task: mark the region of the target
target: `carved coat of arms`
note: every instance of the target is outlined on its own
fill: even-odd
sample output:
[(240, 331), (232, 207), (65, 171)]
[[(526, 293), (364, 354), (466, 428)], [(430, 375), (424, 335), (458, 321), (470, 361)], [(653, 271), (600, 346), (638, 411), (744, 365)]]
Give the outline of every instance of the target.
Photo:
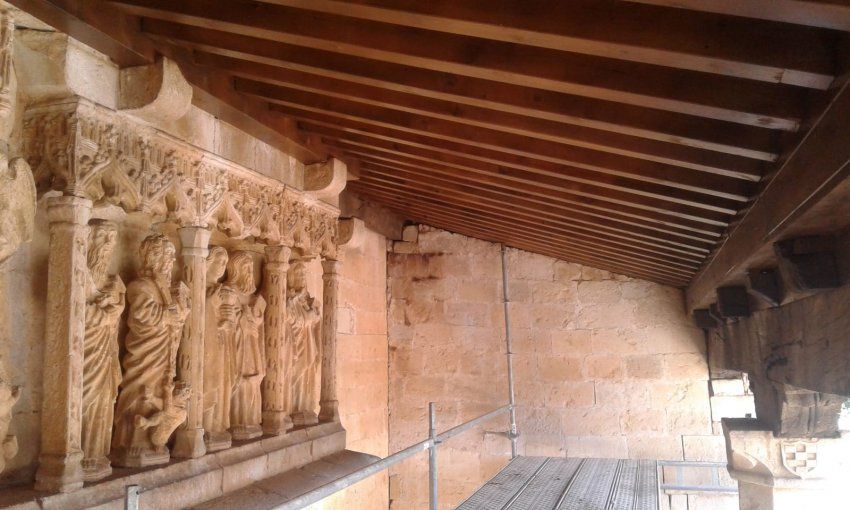
[(806, 478), (812, 475), (817, 466), (818, 446), (816, 442), (808, 441), (798, 441), (794, 442), (786, 442), (781, 445), (782, 462), (785, 468), (801, 478)]

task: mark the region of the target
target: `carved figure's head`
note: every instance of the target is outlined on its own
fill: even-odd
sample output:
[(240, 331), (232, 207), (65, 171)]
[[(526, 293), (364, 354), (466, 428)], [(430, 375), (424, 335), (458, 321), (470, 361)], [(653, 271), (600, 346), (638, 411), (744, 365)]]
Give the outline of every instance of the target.
[(175, 258), (175, 247), (167, 237), (161, 234), (153, 234), (144, 239), (141, 244), (139, 249), (141, 262), (140, 275), (164, 281), (170, 282), (172, 275), (172, 271)]
[(228, 259), (228, 255), (226, 249), (220, 246), (212, 246), (209, 250), (209, 254), (206, 260), (206, 268), (207, 272), (206, 277), (207, 285), (211, 285), (219, 281), (223, 276), (227, 267)]
[(90, 221), (89, 240), (87, 259), (88, 266), (94, 278), (102, 277), (108, 270), (111, 258), (117, 244), (117, 227), (114, 222), (98, 219)]
[(298, 260), (291, 264), (290, 268), (287, 274), (287, 281), (288, 289), (294, 292), (305, 290), (307, 285), (307, 270), (305, 261)]
[(256, 291), (256, 284), (254, 280), (254, 266), (253, 257), (247, 251), (238, 251), (231, 256), (227, 264), (227, 285), (236, 289), (243, 293), (252, 294)]

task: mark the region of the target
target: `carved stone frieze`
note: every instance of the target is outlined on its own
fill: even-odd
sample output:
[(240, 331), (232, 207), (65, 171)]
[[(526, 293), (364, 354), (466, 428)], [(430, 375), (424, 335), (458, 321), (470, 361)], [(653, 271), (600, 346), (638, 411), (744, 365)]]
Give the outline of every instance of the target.
[(251, 238), (270, 245), (286, 245), (327, 257), (335, 256), (338, 210), (302, 192), (197, 148), (122, 114), (80, 99), (29, 108), (24, 117), (24, 146), (26, 158), (32, 167), (39, 193), (52, 189), (91, 200), (96, 204), (113, 204), (129, 212), (141, 211), (150, 214), (155, 221), (169, 221), (179, 225), (217, 229), (236, 239)]

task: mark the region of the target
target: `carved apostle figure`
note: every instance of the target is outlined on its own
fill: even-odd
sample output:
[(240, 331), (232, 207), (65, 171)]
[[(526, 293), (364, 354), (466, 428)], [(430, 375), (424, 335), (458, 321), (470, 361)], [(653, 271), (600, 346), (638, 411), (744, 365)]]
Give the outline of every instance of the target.
[(128, 333), (125, 342), (126, 353), (122, 361), (124, 376), (116, 408), (115, 429), (113, 440), (113, 457), (118, 466), (137, 467), (165, 463), (170, 459), (168, 448), (152, 437), (155, 428), (144, 426), (144, 422), (164, 411), (171, 412), (174, 398), (177, 352), (184, 324), (189, 312), (189, 290), (182, 281), (172, 288), (172, 270), (175, 259), (175, 246), (164, 235), (151, 235), (142, 241), (140, 249), (141, 266), (138, 278), (127, 287), (128, 315), (127, 319)]
[(291, 389), (291, 413), (294, 426), (318, 424), (317, 410), (319, 401), (318, 387), (321, 364), (321, 356), (320, 331), (321, 313), (307, 290), (306, 264), (302, 261), (295, 261), (287, 275), (287, 338), (292, 350)]
[(84, 480), (89, 481), (98, 480), (110, 474), (111, 470), (109, 458), (114, 406), (121, 380), (121, 373), (117, 335), (119, 320), (124, 309), (125, 287), (120, 277), (108, 273), (117, 238), (117, 228), (113, 223), (102, 220), (94, 220), (90, 223), (88, 255), (88, 276), (86, 280), (86, 293), (87, 297), (84, 348), (82, 417), (82, 441)]
[(234, 439), (243, 440), (262, 436), (261, 417), (262, 410), (261, 391), (261, 384), (265, 374), (265, 356), (263, 323), (266, 303), (263, 297), (257, 293), (257, 288), (254, 278), (254, 270), (253, 259), (249, 253), (241, 251), (233, 254), (228, 263), (227, 270), (227, 279), (224, 290), (228, 296), (223, 307), (230, 307), (227, 316), (238, 318), (236, 334), (231, 336), (233, 341), (231, 371), (233, 390), (231, 405), (231, 434)]
[[(223, 303), (223, 285), (221, 281), (227, 267), (228, 257), (227, 251), (223, 247), (212, 246), (207, 258), (205, 323), (204, 344), (204, 415), (203, 422), (207, 452), (231, 447), (230, 422), (230, 406), (233, 387), (230, 365), (232, 357), (230, 340), (236, 332), (237, 321), (234, 314), (222, 314), (220, 309)], [(234, 294), (226, 297), (235, 298)]]
[(16, 436), (7, 434), (8, 432), (12, 417), (12, 409), (14, 405), (20, 397), (20, 388), (17, 386), (11, 386), (0, 379), (0, 474), (5, 468), (6, 462), (15, 456), (18, 452), (18, 444)]

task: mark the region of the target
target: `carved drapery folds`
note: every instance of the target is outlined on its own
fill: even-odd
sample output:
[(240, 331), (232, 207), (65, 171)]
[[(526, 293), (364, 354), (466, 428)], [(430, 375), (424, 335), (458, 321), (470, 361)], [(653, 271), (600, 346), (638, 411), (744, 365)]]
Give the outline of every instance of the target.
[(0, 474), (5, 468), (6, 462), (17, 454), (18, 450), (18, 445), (16, 436), (8, 434), (10, 424), (12, 416), (12, 408), (20, 397), (20, 388), (16, 386), (11, 386), (0, 379)]
[[(50, 225), (49, 289), (45, 365), (51, 372), (46, 376), (38, 489), (68, 491), (109, 475), (112, 466), (141, 467), (165, 463), (172, 457), (195, 457), (231, 446), (232, 441), (286, 433), (292, 426), (317, 424), (322, 380), (323, 324), (335, 324), (333, 317), (323, 317), (321, 309), (335, 315), (335, 292), (324, 298), (324, 307), (307, 293), (306, 260), (337, 258), (338, 210), (306, 194), (186, 144), (133, 119), (78, 99), (30, 108), (24, 116), (24, 151), (33, 172), (31, 191), (62, 193), (47, 200)], [(123, 218), (112, 206), (150, 221), (154, 233), (121, 249), (139, 252), (138, 271), (127, 286), (110, 268), (117, 243), (125, 241), (120, 220), (89, 219), (93, 217)], [(16, 398), (5, 397), (0, 383), (0, 437), (5, 436), (4, 415)], [(179, 241), (180, 278), (171, 281)], [(3, 454), (12, 453), (13, 438), (3, 442)], [(227, 247), (239, 245), (250, 251), (228, 251)], [(120, 257), (122, 276), (130, 269)]]

